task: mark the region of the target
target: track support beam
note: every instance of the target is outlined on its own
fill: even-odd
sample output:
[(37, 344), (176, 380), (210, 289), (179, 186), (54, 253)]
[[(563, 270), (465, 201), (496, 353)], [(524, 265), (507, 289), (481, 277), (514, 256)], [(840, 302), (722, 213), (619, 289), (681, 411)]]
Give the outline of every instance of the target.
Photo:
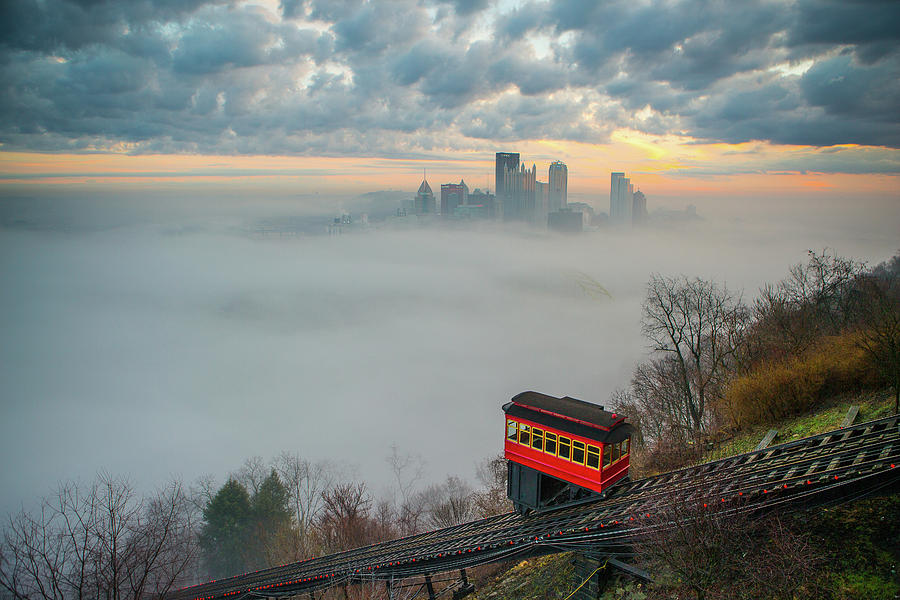
[(460, 570), (460, 577), (461, 587), (457, 590), (453, 592), (452, 600), (459, 600), (470, 594), (475, 592), (475, 586), (469, 582), (467, 576), (465, 568)]

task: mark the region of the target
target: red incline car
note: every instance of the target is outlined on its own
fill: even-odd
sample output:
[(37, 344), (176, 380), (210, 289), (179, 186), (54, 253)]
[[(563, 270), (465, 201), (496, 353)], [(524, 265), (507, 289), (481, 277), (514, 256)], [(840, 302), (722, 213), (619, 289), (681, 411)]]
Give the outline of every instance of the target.
[(525, 514), (532, 511), (541, 511), (597, 498), (616, 482), (627, 476), (631, 439), (633, 428), (622, 415), (607, 411), (601, 406), (568, 397), (559, 398), (527, 390), (517, 395), (503, 407), (506, 419), (505, 457), (508, 461), (508, 495), (518, 512)]

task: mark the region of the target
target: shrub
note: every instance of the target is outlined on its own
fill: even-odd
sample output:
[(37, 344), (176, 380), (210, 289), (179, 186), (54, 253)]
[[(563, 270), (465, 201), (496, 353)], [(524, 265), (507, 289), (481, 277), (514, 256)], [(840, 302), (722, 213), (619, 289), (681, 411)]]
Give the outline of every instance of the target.
[(733, 379), (727, 387), (720, 409), (734, 425), (745, 426), (776, 421), (808, 411), (832, 395), (874, 387), (881, 383), (878, 373), (869, 356), (857, 344), (858, 334), (847, 334), (822, 338), (818, 343), (799, 356), (781, 360), (762, 361), (750, 374)]

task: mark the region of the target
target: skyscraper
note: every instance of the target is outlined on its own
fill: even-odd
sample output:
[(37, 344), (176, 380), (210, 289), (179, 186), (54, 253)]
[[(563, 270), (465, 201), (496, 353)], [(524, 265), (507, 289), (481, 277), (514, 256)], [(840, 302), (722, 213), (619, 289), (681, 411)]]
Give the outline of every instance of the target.
[(554, 161), (549, 168), (548, 212), (555, 212), (567, 206), (567, 166), (560, 161)]
[(611, 176), (610, 201), (610, 222), (616, 224), (626, 224), (631, 225), (632, 220), (633, 198), (633, 185), (623, 172), (613, 172)]
[(612, 172), (611, 175), (610, 200), (609, 205), (609, 216), (611, 224), (619, 221), (619, 209), (618, 201), (620, 180), (624, 177), (624, 172)]
[(457, 207), (468, 204), (468, 188), (463, 180), (458, 184), (451, 183), (441, 185), (441, 215), (444, 217), (452, 217)]
[(526, 169), (524, 165), (514, 169), (505, 169), (501, 180), (502, 198), (498, 193), (497, 200), (501, 207), (503, 220), (519, 220), (530, 221), (534, 218), (535, 206), (535, 194), (536, 168), (534, 164), (531, 169)]
[(497, 152), (495, 160), (495, 195), (497, 199), (502, 198), (505, 194), (504, 182), (506, 177), (505, 172), (511, 170), (518, 169), (520, 157), (519, 153), (513, 153)]
[(423, 180), (417, 192), (414, 203), (414, 210), (416, 215), (435, 214), (435, 197), (427, 181), (423, 175)]
[(632, 221), (633, 225), (642, 225), (646, 223), (648, 214), (647, 211), (646, 196), (639, 190), (633, 194), (633, 198)]

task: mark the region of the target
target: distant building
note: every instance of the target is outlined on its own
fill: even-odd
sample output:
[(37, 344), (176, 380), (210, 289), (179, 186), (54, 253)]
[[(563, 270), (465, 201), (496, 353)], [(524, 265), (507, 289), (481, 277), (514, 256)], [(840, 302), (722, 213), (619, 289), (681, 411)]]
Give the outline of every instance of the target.
[(477, 205), (470, 204), (466, 205), (460, 205), (455, 208), (453, 216), (460, 219), (485, 219), (489, 218), (488, 209), (483, 205)]
[(540, 224), (546, 223), (547, 216), (550, 211), (549, 206), (549, 200), (550, 184), (545, 182), (535, 181), (535, 193), (534, 214), (533, 219), (535, 223)]
[(560, 161), (554, 161), (549, 168), (548, 212), (554, 212), (567, 207), (567, 166)]
[(496, 197), (488, 192), (483, 192), (477, 188), (468, 195), (468, 201), (467, 206), (472, 207), (482, 207), (483, 211), (478, 211), (486, 218), (493, 218), (497, 217)]
[(424, 215), (435, 214), (436, 203), (434, 195), (426, 179), (423, 176), (423, 180), (417, 192), (414, 202), (414, 214), (419, 215)]
[(468, 188), (462, 179), (459, 184), (450, 183), (441, 185), (441, 215), (445, 217), (450, 217), (454, 215), (457, 207), (468, 204)]
[(592, 206), (582, 202), (573, 202), (568, 204), (567, 208), (575, 212), (581, 212), (583, 216), (583, 221), (585, 226), (592, 224), (595, 217), (595, 212)]
[(646, 224), (648, 217), (646, 196), (639, 190), (633, 194), (632, 213), (632, 221), (633, 225), (638, 226)]
[(503, 190), (501, 194), (498, 190), (497, 198), (504, 220), (532, 221), (535, 213), (535, 196), (536, 166), (532, 165), (531, 169), (526, 169), (524, 164), (515, 169), (507, 169), (503, 172), (502, 185), (499, 189)]
[(506, 193), (505, 185), (506, 183), (506, 172), (512, 170), (518, 170), (520, 157), (519, 153), (513, 153), (497, 152), (495, 158), (495, 184), (494, 188), (497, 199), (502, 199)]
[(610, 222), (614, 224), (625, 224), (630, 225), (632, 222), (633, 200), (633, 185), (623, 172), (612, 172), (611, 176), (610, 199)]
[(577, 233), (583, 231), (584, 219), (584, 215), (580, 212), (576, 212), (568, 208), (548, 213), (548, 230), (553, 231), (567, 233)]

